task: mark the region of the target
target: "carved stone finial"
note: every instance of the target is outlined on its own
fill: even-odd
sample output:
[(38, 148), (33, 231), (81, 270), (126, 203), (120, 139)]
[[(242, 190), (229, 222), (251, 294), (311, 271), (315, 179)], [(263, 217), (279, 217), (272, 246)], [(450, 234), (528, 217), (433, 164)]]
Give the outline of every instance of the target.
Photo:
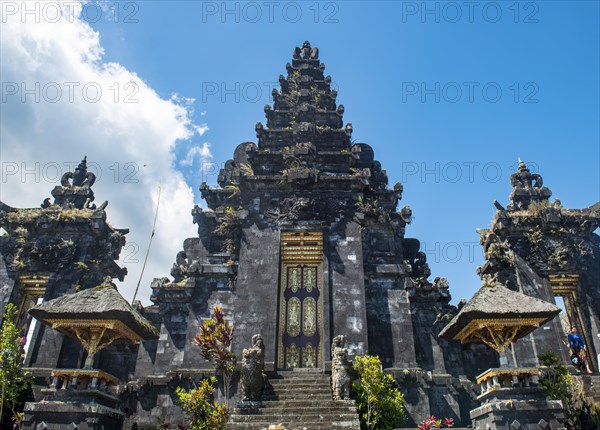
[(526, 210), (531, 203), (548, 200), (552, 193), (548, 188), (543, 186), (542, 176), (536, 173), (531, 173), (529, 169), (523, 161), (519, 158), (518, 163), (518, 171), (512, 174), (510, 178), (510, 182), (513, 187), (513, 190), (510, 196), (511, 203), (507, 206), (509, 210)]
[(92, 209), (96, 207), (91, 204), (94, 199), (94, 194), (90, 187), (95, 183), (96, 178), (95, 174), (87, 171), (87, 157), (86, 156), (76, 168), (74, 172), (65, 172), (61, 178), (61, 186), (55, 187), (51, 194), (55, 199), (54, 204), (69, 208), (74, 208), (81, 209), (88, 208)]

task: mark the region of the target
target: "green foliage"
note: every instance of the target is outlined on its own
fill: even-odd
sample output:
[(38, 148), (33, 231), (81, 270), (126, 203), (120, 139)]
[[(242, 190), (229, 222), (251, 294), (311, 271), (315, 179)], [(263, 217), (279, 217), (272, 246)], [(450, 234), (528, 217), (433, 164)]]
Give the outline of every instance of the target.
[(527, 208), (530, 213), (535, 216), (540, 216), (543, 211), (547, 208), (551, 206), (549, 200), (541, 200), (539, 201), (534, 201), (529, 204), (528, 208)]
[(217, 380), (213, 377), (201, 381), (198, 387), (188, 392), (180, 386), (176, 390), (180, 405), (190, 421), (190, 430), (220, 430), (224, 429), (228, 414), (227, 408), (223, 405), (213, 400), (214, 385)]
[(223, 378), (226, 402), (228, 402), (231, 382), (231, 378), (235, 369), (237, 358), (230, 349), (233, 339), (234, 329), (224, 318), (222, 307), (216, 305), (213, 311), (212, 318), (205, 321), (199, 328), (199, 332), (194, 339), (195, 343), (200, 347), (200, 355), (214, 365), (218, 374)]
[(534, 228), (524, 234), (532, 245), (534, 247), (538, 247), (541, 243), (543, 241), (544, 235), (540, 227), (539, 226), (535, 226)]
[(574, 430), (588, 428), (600, 428), (600, 411), (598, 407), (593, 404), (593, 401), (586, 397), (581, 384), (574, 380), (567, 367), (559, 364), (560, 360), (553, 352), (547, 352), (537, 356), (543, 366), (547, 366), (544, 377), (540, 380), (540, 384), (548, 398), (555, 400), (561, 400), (563, 404), (565, 416), (565, 424), (568, 430)]
[(232, 198), (240, 195), (240, 190), (239, 186), (233, 183), (230, 183), (224, 187), (224, 189), (231, 192), (230, 196), (227, 198)]
[(15, 409), (21, 393), (30, 385), (32, 377), (29, 373), (23, 369), (24, 349), (23, 351), (24, 338), (20, 336), (19, 331), (16, 325), (17, 313), (16, 307), (12, 304), (8, 304), (5, 311), (2, 326), (0, 333), (0, 378), (1, 394), (0, 417), (0, 423), (2, 423), (4, 408), (9, 408), (13, 414), (13, 419), (18, 420), (19, 416)]
[(558, 364), (560, 360), (559, 360), (558, 356), (551, 351), (549, 351), (538, 355), (539, 362), (544, 366), (550, 367), (554, 366)]
[(360, 177), (361, 177), (363, 173), (362, 169), (356, 168), (351, 167), (350, 170), (353, 176)]
[(246, 176), (244, 177), (250, 176), (254, 176), (254, 171), (252, 165), (249, 163), (240, 163), (240, 169), (242, 176)]
[(380, 222), (389, 222), (389, 214), (382, 208), (377, 199), (375, 199), (368, 197), (363, 198), (362, 196), (358, 196), (358, 200), (356, 204), (355, 204), (359, 212), (363, 213), (366, 216), (370, 216), (376, 218)]
[(390, 430), (400, 425), (405, 420), (404, 407), (404, 396), (394, 385), (394, 380), (392, 376), (383, 372), (380, 359), (376, 356), (356, 356), (353, 366), (360, 378), (353, 383), (353, 388), (357, 395), (357, 408), (360, 416), (361, 426), (364, 429)]
[(79, 261), (78, 261), (75, 263), (77, 267), (82, 269), (85, 270), (89, 270), (88, 266), (85, 262)]
[(240, 228), (241, 224), (240, 220), (237, 214), (232, 206), (227, 206), (225, 209), (225, 213), (215, 231), (218, 236), (225, 237), (233, 237), (236, 231)]

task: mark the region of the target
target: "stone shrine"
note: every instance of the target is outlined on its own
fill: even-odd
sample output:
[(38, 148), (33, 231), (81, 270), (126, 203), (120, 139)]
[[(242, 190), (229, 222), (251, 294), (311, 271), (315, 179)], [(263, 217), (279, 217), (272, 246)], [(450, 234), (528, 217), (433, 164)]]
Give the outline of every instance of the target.
[[(212, 365), (202, 359), (193, 340), (202, 322), (218, 304), (235, 330), (233, 351), (240, 361), (260, 363), (268, 380), (263, 393), (239, 382), (239, 372), (234, 378), (233, 402), (260, 396), (266, 405), (264, 415), (278, 420), (278, 402), (305, 401), (305, 411), (287, 421), (312, 429), (359, 428), (354, 403), (343, 390), (333, 394), (329, 388), (332, 363), (342, 373), (357, 354), (377, 355), (405, 395), (409, 429), (431, 415), (453, 418), (458, 428), (471, 425), (470, 411), (481, 406), (477, 376), (500, 365), (498, 353), (482, 344), (464, 344), (437, 336), (460, 309), (452, 304), (447, 279), (433, 277), (419, 240), (405, 235), (413, 213), (409, 206), (400, 207), (403, 184), (388, 184), (388, 175), (369, 144), (352, 141), (353, 125), (343, 123), (344, 106), (340, 105), (317, 49), (306, 42), (296, 49), (270, 105), (265, 106), (266, 123), (256, 123), (256, 142), (241, 142), (218, 175), (218, 186), (199, 185), (207, 208), (195, 207), (190, 212), (199, 234), (185, 240), (168, 277), (158, 277), (151, 283), (151, 306), (132, 305), (157, 330), (159, 337), (136, 344), (113, 344), (96, 353), (96, 368), (115, 377), (115, 408), (123, 415), (118, 427), (126, 430), (183, 422), (182, 410), (174, 404), (176, 386), (191, 387), (195, 381), (215, 374)], [(522, 164), (511, 178), (513, 189), (507, 208), (496, 202), (497, 212), (491, 228), (479, 231), (487, 262), (478, 270), (482, 278), (554, 304), (556, 296), (563, 296), (569, 320), (583, 332), (594, 358), (600, 351), (599, 236), (593, 232), (600, 226), (600, 206), (579, 210), (564, 209), (557, 200), (550, 204), (550, 190), (542, 184), (542, 178)], [(116, 264), (127, 230), (112, 228), (106, 221), (105, 203), (98, 207), (92, 204), (94, 179), (83, 160), (75, 172), (66, 174), (41, 208), (16, 209), (0, 202), (0, 226), (8, 233), (1, 237), (0, 281), (3, 289), (2, 310), (8, 301), (20, 306), (23, 328), (30, 325), (27, 311), (36, 303), (98, 286), (108, 277), (122, 279), (127, 271)], [(31, 403), (39, 402), (54, 370), (81, 368), (85, 363), (85, 352), (75, 340), (38, 323), (33, 333), (26, 363), (36, 378)], [(536, 368), (538, 354), (551, 350), (568, 363), (565, 335), (557, 317), (514, 343), (515, 367)], [(65, 409), (62, 423), (44, 423), (48, 430), (97, 429), (94, 423), (74, 423)], [(229, 429), (266, 428), (266, 422), (233, 416)], [(315, 386), (306, 398), (304, 378)], [(257, 380), (259, 373), (247, 373), (245, 381)], [(309, 410), (321, 408), (321, 422)], [(339, 335), (346, 343), (331, 348)]]

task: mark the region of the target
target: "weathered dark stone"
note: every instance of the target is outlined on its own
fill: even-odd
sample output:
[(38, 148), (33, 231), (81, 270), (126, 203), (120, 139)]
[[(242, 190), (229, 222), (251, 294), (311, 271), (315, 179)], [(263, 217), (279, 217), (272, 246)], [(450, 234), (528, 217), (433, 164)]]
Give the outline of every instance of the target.
[(240, 389), (242, 401), (260, 401), (262, 395), (265, 378), (264, 369), (264, 353), (265, 347), (261, 335), (254, 335), (252, 341), (252, 348), (242, 350), (242, 362), (240, 382)]
[[(288, 371), (290, 367), (312, 367), (327, 381), (333, 358), (331, 348), (335, 335), (345, 335), (348, 359), (366, 353), (380, 356), (385, 371), (393, 375), (406, 397), (409, 428), (430, 415), (453, 418), (459, 427), (471, 424), (469, 412), (479, 406), (474, 381), (482, 371), (499, 365), (497, 353), (482, 345), (466, 345), (439, 337), (440, 330), (461, 310), (450, 304), (450, 288), (445, 278), (433, 278), (419, 240), (405, 236), (413, 215), (409, 205), (397, 210), (403, 191), (403, 184), (388, 185), (388, 176), (370, 144), (352, 142), (353, 124), (343, 124), (344, 107), (337, 104), (331, 76), (325, 76), (318, 49), (307, 43), (296, 49), (277, 90), (273, 90), (273, 105), (264, 107), (266, 122), (255, 124), (257, 142), (242, 142), (218, 174), (217, 186), (199, 185), (207, 208), (191, 207), (192, 222), (198, 226), (197, 236), (185, 239), (170, 271), (172, 278), (158, 277), (150, 284), (153, 306), (135, 308), (160, 331), (158, 339), (143, 341), (139, 346), (111, 345), (98, 354), (97, 366), (121, 378), (117, 408), (124, 413), (122, 429), (185, 421), (176, 403), (175, 387), (192, 388), (197, 380), (215, 374), (212, 365), (201, 358), (192, 338), (217, 304), (236, 329), (232, 351), (241, 358), (244, 341), (259, 332), (264, 339), (265, 371)], [(487, 262), (478, 270), (484, 279), (504, 284), (511, 289), (553, 303), (556, 276), (577, 274), (577, 308), (594, 358), (600, 349), (600, 339), (591, 335), (599, 325), (600, 239), (594, 232), (600, 222), (600, 206), (574, 211), (548, 201), (551, 194), (539, 174), (531, 174), (523, 163), (512, 177), (511, 203), (505, 207), (496, 202), (497, 213), (491, 228), (480, 232)], [(53, 190), (54, 205), (47, 198), (40, 209), (15, 209), (0, 202), (0, 226), (9, 233), (0, 238), (1, 307), (7, 302), (35, 304), (27, 294), (43, 283), (45, 301), (99, 285), (106, 276), (122, 279), (127, 271), (116, 264), (127, 230), (112, 229), (106, 221), (106, 203), (94, 208), (93, 176), (87, 172), (85, 160)], [(297, 341), (304, 361), (284, 361), (292, 344), (288, 319), (292, 284), (285, 270), (293, 266), (284, 254), (283, 236), (294, 233), (315, 233), (323, 241), (313, 245), (322, 250), (322, 258), (296, 264), (301, 270), (299, 291), (309, 290), (305, 269), (316, 269), (317, 293), (300, 297), (315, 299), (316, 331)], [(84, 354), (77, 343), (40, 324), (34, 332), (27, 363), (42, 379), (49, 369), (81, 366)], [(568, 361), (562, 342), (564, 335), (556, 318), (515, 344), (516, 366), (537, 366), (537, 355), (549, 349)], [(235, 373), (232, 401), (242, 399)], [(357, 428), (355, 412), (346, 428)], [(64, 417), (80, 413), (63, 409)]]
[(351, 363), (347, 359), (348, 352), (345, 346), (346, 341), (344, 335), (338, 335), (333, 339), (332, 346), (332, 375), (331, 377), (333, 398), (336, 400), (350, 400), (350, 390), (352, 379)]

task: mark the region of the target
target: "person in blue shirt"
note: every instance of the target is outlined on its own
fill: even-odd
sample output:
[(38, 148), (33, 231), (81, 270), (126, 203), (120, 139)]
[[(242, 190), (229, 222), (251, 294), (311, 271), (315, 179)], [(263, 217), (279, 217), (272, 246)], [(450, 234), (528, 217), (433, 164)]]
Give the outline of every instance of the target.
[(582, 336), (579, 334), (576, 326), (571, 327), (571, 332), (568, 336), (569, 345), (572, 352), (573, 356), (577, 357), (582, 366), (585, 366), (588, 373), (592, 373), (587, 358), (587, 352), (585, 342)]

